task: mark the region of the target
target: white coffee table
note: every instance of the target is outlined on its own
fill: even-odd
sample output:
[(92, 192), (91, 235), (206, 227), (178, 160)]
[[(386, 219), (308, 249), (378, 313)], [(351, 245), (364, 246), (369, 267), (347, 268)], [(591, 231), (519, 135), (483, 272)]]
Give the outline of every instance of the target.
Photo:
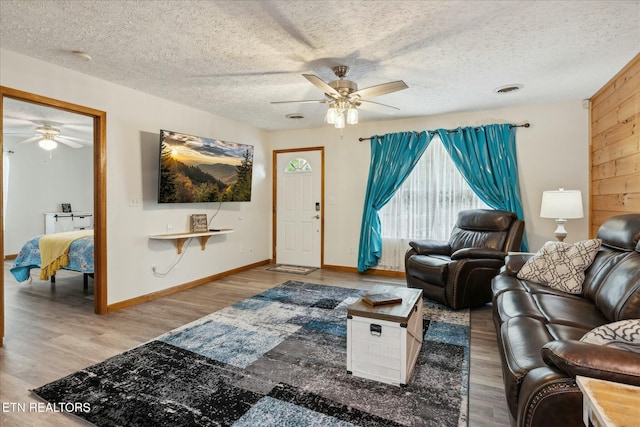
[(360, 299), (348, 308), (347, 321), (347, 371), (353, 375), (390, 384), (403, 386), (407, 384), (413, 372), (422, 345), (423, 335), (422, 290), (409, 288), (381, 285), (377, 285), (367, 292), (374, 293), (392, 293), (402, 298), (402, 303), (377, 306), (371, 306)]

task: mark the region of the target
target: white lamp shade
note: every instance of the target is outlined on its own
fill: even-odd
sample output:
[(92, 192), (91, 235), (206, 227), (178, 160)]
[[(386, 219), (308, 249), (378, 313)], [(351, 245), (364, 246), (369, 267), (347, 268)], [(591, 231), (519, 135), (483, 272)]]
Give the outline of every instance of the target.
[(344, 113), (338, 113), (338, 114), (335, 121), (335, 128), (337, 128), (341, 129), (345, 127), (345, 118)]
[(335, 124), (336, 122), (337, 117), (338, 115), (337, 110), (334, 105), (330, 106), (327, 112), (325, 119), (328, 124)]
[(356, 108), (352, 106), (347, 111), (347, 123), (351, 125), (357, 124), (358, 122), (358, 112)]
[(563, 219), (580, 218), (584, 218), (581, 194), (581, 190), (561, 190), (549, 191), (545, 191), (543, 192), (540, 217), (545, 218)]
[(42, 149), (49, 151), (55, 149), (57, 146), (57, 142), (54, 140), (49, 138), (45, 138), (41, 140), (40, 140), (38, 144)]

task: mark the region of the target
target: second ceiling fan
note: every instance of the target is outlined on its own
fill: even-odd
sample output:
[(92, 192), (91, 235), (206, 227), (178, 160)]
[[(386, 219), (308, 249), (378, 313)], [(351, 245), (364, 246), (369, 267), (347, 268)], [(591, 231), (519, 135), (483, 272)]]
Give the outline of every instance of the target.
[(347, 66), (341, 65), (332, 68), (334, 73), (339, 79), (327, 82), (312, 74), (302, 74), (307, 80), (324, 92), (326, 98), (319, 100), (281, 101), (272, 102), (272, 104), (289, 103), (328, 103), (329, 107), (325, 119), (327, 123), (332, 124), (337, 128), (345, 128), (345, 123), (352, 124), (358, 124), (358, 108), (377, 107), (389, 108), (399, 110), (392, 106), (370, 101), (366, 99), (388, 94), (408, 88), (405, 82), (401, 80), (373, 86), (358, 90), (358, 85), (353, 81), (345, 79), (351, 69)]
[(49, 151), (56, 148), (58, 142), (66, 145), (72, 148), (82, 148), (83, 145), (73, 140), (81, 141), (76, 138), (62, 135), (60, 129), (44, 122), (42, 125), (35, 128), (35, 136), (22, 141), (20, 143), (28, 143), (38, 141), (39, 146), (45, 150)]

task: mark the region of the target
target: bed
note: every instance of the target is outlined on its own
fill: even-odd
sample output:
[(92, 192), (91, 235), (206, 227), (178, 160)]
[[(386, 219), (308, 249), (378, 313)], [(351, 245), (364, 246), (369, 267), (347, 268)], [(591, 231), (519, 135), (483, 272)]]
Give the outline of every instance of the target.
[[(76, 238), (78, 232), (56, 233), (54, 234), (59, 237), (67, 237), (72, 240), (68, 247), (67, 253), (68, 257), (68, 264), (60, 267), (63, 269), (83, 273), (84, 288), (88, 288), (88, 277), (93, 277), (94, 271), (94, 238), (92, 230), (82, 233), (81, 237)], [(30, 278), (32, 269), (42, 267), (40, 241), (45, 235), (40, 235), (31, 239), (23, 245), (10, 271), (18, 282), (24, 282)], [(52, 283), (55, 283), (55, 272), (49, 276)]]

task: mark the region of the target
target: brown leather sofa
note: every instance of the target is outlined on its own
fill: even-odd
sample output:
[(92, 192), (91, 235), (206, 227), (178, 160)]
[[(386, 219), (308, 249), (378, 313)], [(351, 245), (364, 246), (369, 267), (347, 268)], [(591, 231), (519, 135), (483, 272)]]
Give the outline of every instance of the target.
[(582, 294), (576, 295), (564, 293), (540, 284), (518, 279), (517, 273), (527, 259), (524, 255), (508, 256), (503, 271), (492, 282), (494, 320), (501, 357), (506, 398), (514, 424), (519, 427), (582, 426), (582, 395), (575, 381), (576, 374), (640, 386), (640, 354), (606, 346), (581, 342), (580, 338), (596, 327), (621, 320), (640, 318), (640, 213), (612, 217), (600, 227), (597, 236), (603, 242), (593, 262), (587, 269)]
[(456, 224), (448, 241), (423, 240), (410, 242), (410, 247), (405, 256), (405, 267), (407, 286), (422, 289), (425, 297), (457, 309), (483, 305), (491, 301), (491, 279), (498, 274), (503, 265), (507, 252), (520, 250), (524, 227), (524, 222), (518, 219), (516, 214), (507, 211), (475, 209), (459, 212)]

